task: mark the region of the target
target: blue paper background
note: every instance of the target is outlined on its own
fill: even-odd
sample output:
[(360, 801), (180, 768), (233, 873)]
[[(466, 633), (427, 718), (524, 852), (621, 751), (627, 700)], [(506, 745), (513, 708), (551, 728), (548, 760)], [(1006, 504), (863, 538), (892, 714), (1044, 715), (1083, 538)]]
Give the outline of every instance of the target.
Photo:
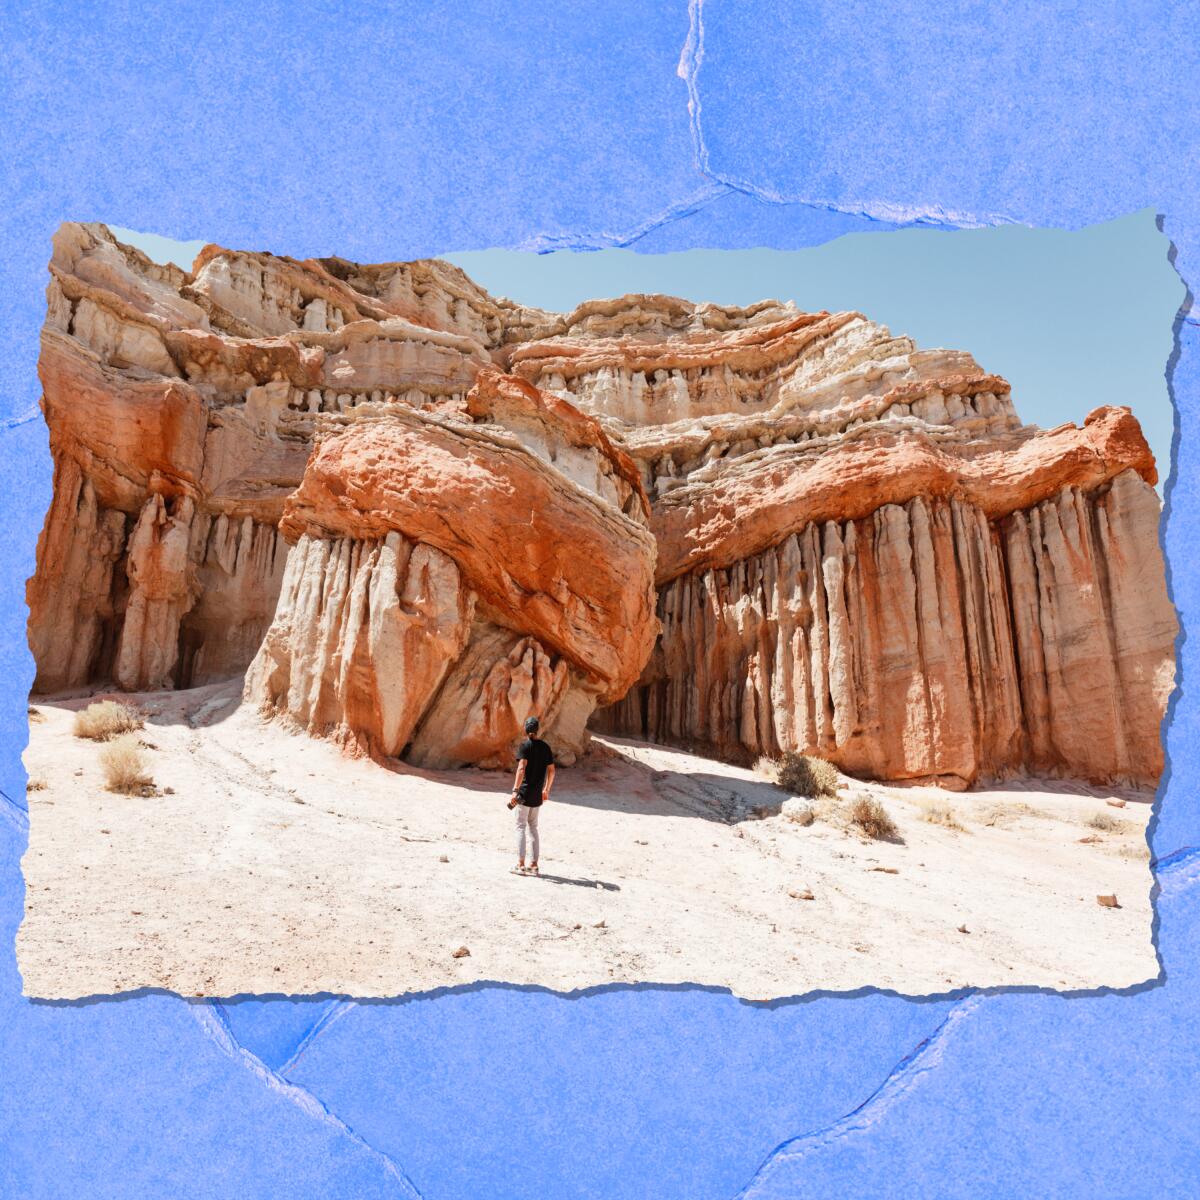
[[(66, 217), (305, 255), (334, 251), (365, 261), (483, 247), (798, 247), (909, 221), (969, 226), (1007, 220), (1071, 228), (1151, 205), (1161, 213), (1185, 282), (1200, 280), (1196, 5), (1131, 2), (877, 5), (700, 0), (653, 3), (241, 4), (205, 2), (140, 10), (122, 3), (7, 5), (0, 13), (4, 177), (2, 322), (10, 345), (0, 364), (0, 622), (0, 1194), (19, 1196), (372, 1197), (1087, 1196), (1194, 1195), (1200, 1160), (1200, 856), (1195, 641), (1183, 639), (1168, 744), (1171, 765), (1153, 832), (1162, 979), (1129, 995), (994, 994), (917, 1000), (879, 994), (754, 1006), (703, 989), (610, 989), (570, 998), (498, 985), (375, 1005), (327, 999), (205, 1003), (152, 995), (69, 1006), (24, 1001), (11, 947), (23, 903), (25, 697), (32, 677), (22, 596), (51, 482), (35, 369), (49, 233)], [(1171, 376), (1179, 431), (1164, 534), (1174, 599), (1186, 626), (1196, 618), (1200, 330), (1182, 315)]]

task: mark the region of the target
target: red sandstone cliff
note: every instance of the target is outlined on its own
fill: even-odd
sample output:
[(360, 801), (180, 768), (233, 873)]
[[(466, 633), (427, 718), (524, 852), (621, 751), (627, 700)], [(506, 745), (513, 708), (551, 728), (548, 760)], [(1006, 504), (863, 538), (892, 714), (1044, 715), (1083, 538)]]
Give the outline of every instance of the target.
[(206, 247), (190, 273), (153, 264), (98, 226), (65, 225), (56, 236), (40, 369), (55, 468), (54, 494), (28, 593), (38, 691), (112, 680), (124, 688), (185, 686), (247, 671), (247, 697), (314, 732), (430, 765), (505, 761), (526, 711), (542, 712), (568, 754), (582, 748), (590, 715), (608, 730), (707, 747), (730, 758), (796, 748), (880, 778), (939, 777), (952, 784), (1022, 770), (1152, 782), (1162, 770), (1159, 726), (1173, 680), (1176, 621), (1166, 594), (1153, 459), (1128, 409), (1096, 410), (1083, 424), (1045, 432), (1020, 424), (1006, 384), (959, 351), (923, 350), (854, 313), (805, 314), (771, 301), (741, 309), (648, 295), (588, 302), (569, 314), (552, 314), (491, 298), (457, 269), (436, 261), (365, 266), (331, 258), (304, 262)]

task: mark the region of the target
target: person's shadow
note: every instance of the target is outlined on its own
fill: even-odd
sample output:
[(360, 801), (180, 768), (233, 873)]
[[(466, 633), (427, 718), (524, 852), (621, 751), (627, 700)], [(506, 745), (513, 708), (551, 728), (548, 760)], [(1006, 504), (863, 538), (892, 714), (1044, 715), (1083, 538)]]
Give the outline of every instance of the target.
[(621, 891), (619, 885), (609, 882), (580, 878), (572, 878), (542, 873), (538, 877), (543, 880), (554, 883), (604, 890), (610, 892)]

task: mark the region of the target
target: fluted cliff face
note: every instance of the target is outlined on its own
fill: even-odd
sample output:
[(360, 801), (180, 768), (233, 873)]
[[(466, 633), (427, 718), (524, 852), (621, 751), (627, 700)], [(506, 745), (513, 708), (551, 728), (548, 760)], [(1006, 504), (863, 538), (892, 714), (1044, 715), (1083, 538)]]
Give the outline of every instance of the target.
[(728, 566), (680, 575), (659, 590), (662, 639), (640, 684), (605, 714), (604, 727), (658, 740), (706, 745), (727, 758), (794, 750), (827, 757), (852, 774), (889, 778), (935, 778), (951, 786), (1022, 770), (1152, 782), (1162, 770), (1159, 722), (1174, 673), (1168, 649), (1176, 631), (1169, 607), (1155, 602), (1157, 498), (1152, 488), (1128, 469), (1092, 493), (1069, 487), (1029, 509), (992, 520), (974, 504), (918, 496), (904, 504), (887, 504), (861, 520), (811, 522), (776, 546)]
[(787, 750), (816, 753), (852, 772), (883, 778), (936, 778), (951, 786), (1025, 770), (1152, 783), (1162, 771), (1160, 723), (1174, 678), (1173, 642), (1177, 630), (1158, 544), (1154, 462), (1128, 409), (1097, 410), (1083, 424), (1044, 432), (1020, 423), (1006, 382), (958, 351), (924, 351), (855, 314), (799, 314), (764, 305), (739, 326), (696, 309), (691, 324), (609, 319), (590, 339), (577, 328), (513, 350), (511, 369), (598, 414), (638, 464), (653, 502), (662, 637), (638, 687), (599, 716), (596, 727), (744, 758)]
[(431, 765), (505, 762), (527, 712), (540, 712), (569, 756), (583, 748), (588, 720), (614, 731), (710, 748), (727, 758), (805, 749), (877, 778), (939, 778), (951, 785), (1022, 770), (1152, 782), (1162, 769), (1159, 725), (1172, 683), (1175, 627), (1158, 543), (1154, 461), (1128, 409), (1097, 409), (1083, 424), (1045, 432), (1020, 423), (1006, 382), (960, 351), (924, 350), (855, 313), (806, 313), (770, 300), (743, 309), (647, 295), (592, 301), (559, 315), (493, 298), (441, 261), (362, 265), (331, 258), (304, 262), (207, 246), (190, 273), (153, 264), (97, 226), (65, 225), (56, 237), (40, 368), (55, 466), (54, 495), (29, 588), (30, 636), (43, 692), (108, 680), (128, 689), (190, 685), (247, 671), (247, 696), (268, 711), (362, 749)]

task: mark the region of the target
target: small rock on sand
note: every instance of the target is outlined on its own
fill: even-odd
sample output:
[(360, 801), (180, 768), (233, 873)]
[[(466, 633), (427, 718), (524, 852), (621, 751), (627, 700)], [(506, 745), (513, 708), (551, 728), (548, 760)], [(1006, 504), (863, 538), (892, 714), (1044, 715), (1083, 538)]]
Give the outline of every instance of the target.
[(803, 889), (797, 889), (789, 890), (788, 895), (792, 898), (802, 900), (814, 900), (815, 897), (811, 889), (805, 888)]
[(449, 862), (448, 856), (442, 854), (439, 858), (439, 862), (445, 864)]
[(869, 868), (870, 871), (895, 875), (900, 874), (897, 868), (881, 866), (873, 866)]
[(1123, 799), (1116, 799), (1110, 798), (1105, 802), (1110, 806), (1117, 808), (1126, 808), (1126, 801)]
[(465, 945), (458, 948), (452, 952), (452, 958), (459, 959), (469, 957), (471, 952), (469, 950)]
[(957, 927), (957, 931), (964, 934), (968, 934), (971, 932), (968, 928), (965, 923)]
[(1096, 898), (1098, 904), (1104, 907), (1113, 908), (1119, 908), (1120, 906), (1115, 894), (1099, 894)]
[(811, 826), (816, 818), (812, 807), (804, 801), (797, 798), (790, 798), (783, 803), (781, 810), (786, 819), (802, 826)]

